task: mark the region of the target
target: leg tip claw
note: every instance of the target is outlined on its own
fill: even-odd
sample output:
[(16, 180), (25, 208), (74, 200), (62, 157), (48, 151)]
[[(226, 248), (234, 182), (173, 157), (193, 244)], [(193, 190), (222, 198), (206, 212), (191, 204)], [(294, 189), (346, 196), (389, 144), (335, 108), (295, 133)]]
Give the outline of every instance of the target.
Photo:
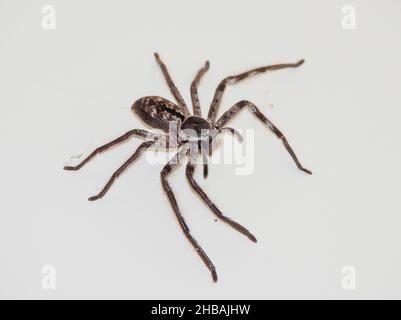
[(66, 170), (70, 171), (77, 170), (77, 167), (71, 166), (64, 166), (63, 169)]
[(248, 236), (248, 237), (252, 242), (257, 243), (257, 240), (255, 236), (251, 234), (249, 235)]
[(214, 282), (217, 282), (218, 281), (218, 277), (216, 271), (212, 271), (212, 277)]
[(96, 195), (97, 196), (92, 196), (88, 198), (88, 201), (94, 201), (99, 199), (100, 197)]

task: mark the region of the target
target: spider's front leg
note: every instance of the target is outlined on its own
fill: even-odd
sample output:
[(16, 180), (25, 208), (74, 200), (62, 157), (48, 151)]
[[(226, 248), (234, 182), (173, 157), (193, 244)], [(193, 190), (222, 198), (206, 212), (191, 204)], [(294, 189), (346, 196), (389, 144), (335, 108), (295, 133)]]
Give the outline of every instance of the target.
[(189, 115), (190, 113), (186, 104), (181, 94), (178, 89), (175, 85), (170, 75), (166, 66), (162, 60), (157, 52), (155, 52), (154, 55), (155, 58), (162, 71), (163, 75), (172, 94), (176, 100), (180, 108), (183, 112), (185, 115)]
[(210, 64), (209, 61), (206, 61), (204, 66), (198, 71), (195, 78), (191, 84), (190, 89), (191, 96), (193, 108), (193, 114), (199, 116), (201, 116), (201, 111), (199, 99), (198, 94), (197, 87), (204, 74), (206, 73), (209, 68)]
[(252, 102), (245, 100), (243, 100), (237, 103), (223, 114), (217, 122), (216, 125), (220, 128), (224, 127), (230, 120), (242, 110), (247, 107), (258, 119), (262, 122), (280, 139), (281, 139), (287, 151), (288, 151), (298, 168), (308, 174), (312, 174), (312, 172), (302, 166), (297, 157), (295, 153), (285, 137), (282, 133)]
[(222, 97), (227, 85), (236, 83), (253, 76), (262, 73), (269, 71), (273, 71), (288, 68), (294, 68), (298, 67), (304, 63), (304, 58), (295, 63), (289, 63), (270, 65), (257, 68), (235, 75), (226, 77), (221, 81), (216, 89), (212, 102), (209, 109), (208, 118), (209, 120), (214, 121), (216, 117), (218, 109), (221, 103)]
[(217, 282), (218, 278), (217, 273), (215, 267), (210, 259), (202, 248), (191, 234), (190, 230), (185, 221), (179, 209), (177, 201), (173, 192), (167, 179), (172, 170), (178, 166), (182, 158), (186, 156), (188, 150), (184, 148), (184, 149), (177, 153), (166, 165), (161, 172), (161, 181), (163, 188), (166, 193), (183, 232), (186, 237), (191, 243), (194, 248), (212, 274), (213, 281)]

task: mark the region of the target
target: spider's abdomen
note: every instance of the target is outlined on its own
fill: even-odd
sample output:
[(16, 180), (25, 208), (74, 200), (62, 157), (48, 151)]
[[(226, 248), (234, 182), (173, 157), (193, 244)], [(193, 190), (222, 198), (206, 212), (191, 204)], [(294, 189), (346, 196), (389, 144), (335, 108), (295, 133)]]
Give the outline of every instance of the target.
[(182, 112), (177, 105), (170, 101), (161, 97), (153, 96), (147, 96), (139, 99), (135, 101), (131, 108), (132, 111), (142, 120), (148, 125), (153, 128), (157, 128), (167, 132), (169, 131), (169, 123), (173, 122), (178, 128), (184, 120), (185, 116)]

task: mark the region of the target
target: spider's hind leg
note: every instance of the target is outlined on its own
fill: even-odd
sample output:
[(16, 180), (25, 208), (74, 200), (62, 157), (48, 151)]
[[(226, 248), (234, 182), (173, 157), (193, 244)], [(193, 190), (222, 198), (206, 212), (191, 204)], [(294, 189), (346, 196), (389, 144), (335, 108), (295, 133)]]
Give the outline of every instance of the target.
[(123, 173), (128, 167), (131, 164), (142, 154), (142, 152), (151, 146), (156, 142), (154, 141), (146, 141), (141, 144), (130, 158), (121, 166), (116, 170), (103, 188), (98, 194), (87, 199), (90, 201), (93, 201), (101, 198), (105, 195), (112, 185), (117, 177)]
[(222, 212), (218, 208), (209, 198), (207, 195), (194, 179), (193, 175), (195, 167), (194, 163), (188, 162), (186, 169), (186, 175), (189, 182), (192, 188), (201, 198), (218, 218), (219, 218), (231, 226), (235, 229), (249, 238), (252, 242), (257, 242), (256, 237), (247, 229), (238, 223), (234, 221), (228, 217), (224, 216)]
[(288, 141), (284, 135), (252, 102), (246, 100), (242, 100), (234, 105), (221, 116), (217, 122), (217, 126), (221, 128), (223, 127), (236, 116), (239, 112), (245, 108), (247, 108), (263, 123), (282, 141), (285, 148), (292, 158), (299, 170), (311, 175), (312, 173), (311, 171), (303, 167)]
[(161, 182), (164, 190), (168, 197), (170, 203), (177, 218), (181, 228), (185, 236), (189, 240), (204, 263), (210, 271), (214, 282), (217, 282), (218, 278), (217, 273), (215, 267), (210, 259), (202, 248), (191, 234), (190, 230), (185, 221), (179, 209), (177, 201), (169, 183), (168, 182), (167, 178), (173, 169), (179, 165), (182, 158), (187, 154), (187, 150), (183, 149), (175, 155), (173, 159), (169, 161), (161, 171)]
[(145, 130), (139, 129), (134, 129), (127, 132), (121, 136), (115, 139), (110, 142), (103, 145), (97, 148), (89, 155), (77, 165), (75, 166), (71, 166), (67, 165), (62, 169), (66, 170), (75, 171), (80, 169), (81, 168), (98, 154), (103, 152), (118, 144), (127, 140), (132, 136), (134, 135), (139, 137), (145, 139), (148, 137), (154, 135), (149, 132)]

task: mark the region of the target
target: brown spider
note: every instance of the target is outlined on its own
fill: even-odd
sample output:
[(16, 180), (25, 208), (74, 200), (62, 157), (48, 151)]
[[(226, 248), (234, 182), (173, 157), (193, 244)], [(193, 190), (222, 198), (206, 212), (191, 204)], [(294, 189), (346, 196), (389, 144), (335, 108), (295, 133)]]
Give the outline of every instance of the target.
[[(286, 68), (292, 68), (300, 66), (304, 61), (303, 59), (295, 63), (279, 64), (261, 67), (236, 75), (227, 77), (219, 83), (210, 106), (207, 119), (202, 118), (197, 89), (198, 84), (210, 66), (208, 60), (198, 72), (190, 87), (193, 110), (192, 116), (179, 91), (172, 80), (165, 65), (156, 52), (154, 55), (172, 94), (176, 100), (177, 104), (160, 97), (154, 96), (140, 98), (132, 105), (131, 110), (150, 127), (163, 130), (166, 134), (157, 134), (141, 129), (130, 130), (121, 136), (106, 144), (97, 148), (79, 164), (75, 166), (65, 166), (64, 170), (77, 170), (81, 168), (96, 155), (121, 142), (125, 141), (133, 135), (146, 140), (122, 166), (117, 169), (100, 192), (88, 199), (92, 201), (102, 198), (119, 175), (148, 148), (157, 143), (166, 147), (173, 146), (180, 149), (175, 155), (165, 166), (161, 172), (161, 181), (163, 188), (166, 193), (183, 232), (210, 271), (215, 282), (218, 278), (215, 267), (207, 255), (198, 243), (192, 236), (188, 227), (181, 213), (175, 197), (167, 179), (171, 171), (179, 164), (181, 159), (188, 157), (189, 160), (186, 167), (186, 176), (191, 186), (216, 216), (253, 241), (257, 242), (255, 236), (247, 229), (223, 214), (211, 200), (194, 179), (195, 159), (201, 154), (204, 167), (203, 175), (207, 178), (207, 155), (212, 153), (211, 145), (217, 136), (226, 129), (242, 138), (234, 129), (225, 127), (230, 120), (246, 107), (251, 112), (273, 132), (282, 142), (299, 169), (309, 174), (313, 173), (302, 166), (287, 140), (278, 128), (262, 114), (260, 110), (251, 102), (243, 100), (235, 104), (229, 109), (216, 121), (216, 116), (226, 86), (260, 73)], [(178, 134), (176, 139), (172, 139), (172, 122)]]

